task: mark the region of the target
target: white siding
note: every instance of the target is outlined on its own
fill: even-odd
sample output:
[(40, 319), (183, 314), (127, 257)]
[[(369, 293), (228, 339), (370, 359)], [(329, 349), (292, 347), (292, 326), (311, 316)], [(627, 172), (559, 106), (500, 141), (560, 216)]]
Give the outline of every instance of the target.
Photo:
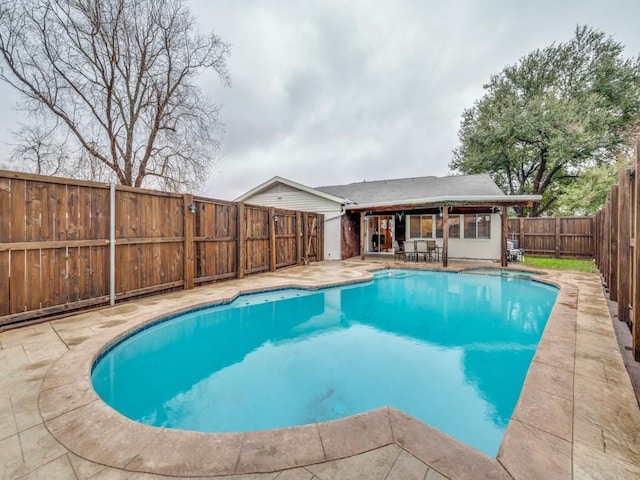
[(248, 204), (319, 213), (325, 215), (324, 230), (324, 260), (341, 260), (341, 204), (279, 183), (266, 190), (245, 199), (244, 202)]
[[(500, 260), (501, 244), (501, 217), (497, 214), (491, 214), (491, 239), (485, 239), (449, 238), (448, 249), (448, 258), (471, 259), (494, 260)], [(409, 224), (409, 220), (407, 217), (407, 231), (406, 229), (407, 240), (415, 240), (409, 237), (410, 233)], [(442, 247), (442, 238), (436, 238), (437, 245)], [(464, 226), (461, 218), (461, 234), (464, 235)]]

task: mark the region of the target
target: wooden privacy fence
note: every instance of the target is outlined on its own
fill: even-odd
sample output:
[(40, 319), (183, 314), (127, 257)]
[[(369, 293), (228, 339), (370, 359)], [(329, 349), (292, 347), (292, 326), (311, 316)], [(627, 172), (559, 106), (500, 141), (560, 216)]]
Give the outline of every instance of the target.
[(528, 255), (556, 257), (580, 257), (593, 258), (594, 254), (593, 223), (593, 217), (558, 217), (554, 218), (509, 218), (509, 239), (518, 240), (518, 244)]
[(246, 205), (183, 194), (168, 193), (107, 184), (25, 174), (0, 170), (0, 326), (65, 311), (118, 301), (137, 296), (182, 288), (187, 289), (199, 284), (230, 279), (323, 259), (323, 215), (319, 214)]
[(640, 186), (637, 180), (637, 173), (640, 169), (640, 137), (636, 145), (636, 168), (620, 171), (617, 184), (613, 186), (607, 198), (605, 207), (594, 216), (595, 230), (595, 261), (602, 275), (604, 285), (608, 289), (610, 300), (617, 302), (617, 319), (628, 323), (632, 331), (632, 349), (635, 359), (640, 362), (640, 289), (638, 274), (640, 270), (640, 250), (634, 245), (639, 242), (640, 210), (637, 203), (640, 198)]

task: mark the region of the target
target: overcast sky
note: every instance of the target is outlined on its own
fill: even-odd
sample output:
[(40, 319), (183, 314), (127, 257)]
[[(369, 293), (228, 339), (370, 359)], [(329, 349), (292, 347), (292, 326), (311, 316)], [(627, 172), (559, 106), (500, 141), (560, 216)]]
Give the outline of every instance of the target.
[[(483, 95), (482, 86), (492, 75), (531, 51), (571, 39), (577, 24), (595, 27), (627, 46), (626, 55), (633, 58), (640, 53), (640, 0), (524, 0), (459, 0), (447, 1), (419, 0), (281, 0), (187, 0), (203, 32), (213, 31), (233, 47), (228, 63), (233, 85), (227, 89), (211, 74), (202, 77), (202, 87), (221, 108), (221, 120), (227, 125), (218, 162), (201, 194), (230, 200), (276, 175), (313, 187), (387, 178), (448, 174), (462, 112)], [(0, 145), (11, 142), (10, 130), (16, 119), (12, 106), (17, 97), (4, 85), (0, 85)]]

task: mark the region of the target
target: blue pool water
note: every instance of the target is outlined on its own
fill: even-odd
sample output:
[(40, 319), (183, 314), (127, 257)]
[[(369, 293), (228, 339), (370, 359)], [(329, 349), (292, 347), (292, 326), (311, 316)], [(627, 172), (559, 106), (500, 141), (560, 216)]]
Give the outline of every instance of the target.
[(378, 274), (372, 282), (316, 291), (286, 290), (240, 297), (231, 304), (198, 310), (155, 324), (119, 342), (98, 359), (92, 373), (93, 386), (106, 403), (133, 420), (152, 425), (208, 432), (255, 431), (331, 420), (389, 405), (417, 418), (490, 455), (495, 457), (523, 384), (524, 379), (556, 297), (558, 289), (541, 283), (507, 277), (399, 270)]

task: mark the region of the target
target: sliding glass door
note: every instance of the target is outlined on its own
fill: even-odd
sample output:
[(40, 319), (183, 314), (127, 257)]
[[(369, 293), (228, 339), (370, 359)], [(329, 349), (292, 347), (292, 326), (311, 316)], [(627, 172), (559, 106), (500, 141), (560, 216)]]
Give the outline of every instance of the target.
[(394, 228), (394, 217), (391, 215), (372, 215), (366, 217), (366, 236), (365, 240), (367, 253), (393, 253)]

